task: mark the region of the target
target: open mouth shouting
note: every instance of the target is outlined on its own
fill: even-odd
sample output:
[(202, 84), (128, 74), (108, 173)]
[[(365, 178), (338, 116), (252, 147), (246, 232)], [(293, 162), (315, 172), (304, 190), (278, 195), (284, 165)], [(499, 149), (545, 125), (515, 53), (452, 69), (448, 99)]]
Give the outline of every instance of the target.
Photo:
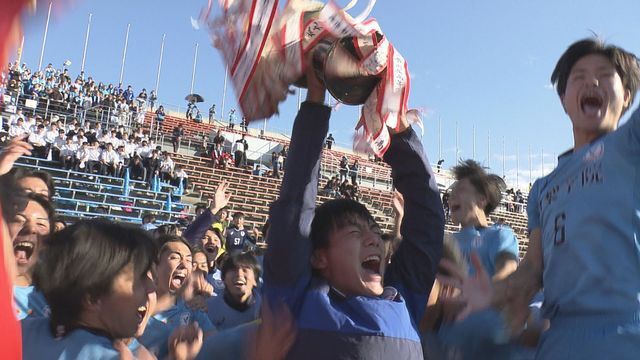
[(603, 96), (597, 91), (590, 90), (581, 95), (580, 102), (580, 109), (586, 116), (591, 117), (602, 117), (605, 111), (604, 107), (605, 103)]
[(204, 249), (208, 254), (213, 255), (217, 255), (218, 249), (218, 248), (216, 245), (212, 244), (206, 244), (204, 247)]
[(24, 265), (28, 264), (29, 260), (33, 254), (35, 249), (35, 243), (31, 241), (25, 240), (20, 240), (13, 243), (14, 254), (18, 265)]
[(381, 272), (381, 261), (382, 257), (379, 255), (368, 255), (361, 264), (363, 271), (363, 281), (381, 281), (382, 277)]
[(145, 317), (147, 313), (148, 309), (149, 308), (145, 305), (138, 307), (137, 312), (137, 316), (139, 321), (142, 322)]
[(170, 290), (175, 291), (179, 290), (185, 283), (188, 275), (188, 271), (187, 270), (183, 268), (184, 269), (175, 269), (170, 279)]

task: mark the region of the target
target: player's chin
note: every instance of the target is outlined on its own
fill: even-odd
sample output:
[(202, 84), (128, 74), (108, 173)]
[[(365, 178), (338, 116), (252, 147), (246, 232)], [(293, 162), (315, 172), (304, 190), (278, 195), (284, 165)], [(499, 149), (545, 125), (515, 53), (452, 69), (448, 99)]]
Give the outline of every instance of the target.
[(381, 281), (369, 281), (364, 283), (365, 287), (366, 294), (367, 296), (376, 297), (381, 296), (384, 290), (384, 288)]

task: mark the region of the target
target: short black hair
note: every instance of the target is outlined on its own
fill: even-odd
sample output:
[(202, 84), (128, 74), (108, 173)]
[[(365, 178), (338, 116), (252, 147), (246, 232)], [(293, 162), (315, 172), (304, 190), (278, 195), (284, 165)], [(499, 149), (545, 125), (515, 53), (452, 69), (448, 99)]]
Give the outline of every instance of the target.
[(502, 191), (500, 187), (502, 180), (499, 176), (492, 174), (488, 174), (482, 166), (474, 160), (469, 159), (461, 162), (450, 170), (454, 173), (455, 179), (459, 181), (467, 178), (478, 193), (485, 197), (487, 203), (483, 209), (486, 214), (490, 214), (499, 205), (502, 198)]
[(11, 170), (9, 174), (14, 177), (16, 182), (18, 182), (22, 179), (32, 177), (38, 178), (42, 180), (46, 185), (48, 189), (50, 199), (54, 196), (55, 192), (55, 185), (52, 176), (48, 173), (43, 171), (37, 170), (32, 170), (25, 168), (18, 167)]
[(173, 224), (163, 224), (154, 229), (154, 238), (158, 238), (164, 235), (177, 235), (179, 228), (177, 225)]
[(165, 251), (168, 244), (173, 243), (182, 243), (187, 246), (190, 252), (192, 252), (192, 245), (184, 238), (180, 236), (174, 235), (162, 235), (156, 239), (156, 246), (158, 249), (158, 260), (160, 255)]
[[(551, 75), (551, 83), (555, 85), (558, 96), (563, 97), (565, 93), (569, 76), (574, 65), (581, 59), (586, 56), (594, 54), (604, 56), (612, 63), (621, 79), (623, 88), (630, 91), (630, 100), (629, 105), (633, 104), (634, 98), (640, 85), (640, 67), (637, 56), (615, 45), (608, 45), (602, 39), (596, 38), (586, 38), (578, 41), (569, 46), (559, 59)], [(623, 109), (623, 115), (628, 108)]]
[(351, 199), (338, 199), (327, 201), (315, 209), (315, 215), (311, 223), (310, 238), (312, 244), (313, 250), (320, 249), (326, 249), (329, 245), (329, 235), (333, 230), (342, 228), (351, 224), (356, 224), (359, 220), (371, 223), (377, 223), (365, 206)]
[(52, 332), (56, 333), (60, 325), (67, 331), (77, 327), (84, 303), (87, 299), (95, 300), (110, 293), (114, 279), (124, 267), (132, 263), (136, 275), (142, 275), (151, 268), (153, 259), (157, 258), (157, 251), (152, 241), (144, 231), (132, 225), (113, 222), (105, 219), (84, 219), (51, 235), (35, 266), (34, 275), (34, 284), (43, 294), (51, 309), (50, 324)]
[(19, 187), (14, 177), (9, 174), (6, 174), (0, 177), (0, 196), (0, 203), (2, 210), (2, 215), (6, 222), (15, 218), (15, 216), (27, 206), (28, 200), (26, 191)]
[(195, 206), (195, 213), (196, 213), (201, 209), (205, 210), (208, 207), (207, 204), (203, 203), (197, 203)]
[(245, 218), (245, 214), (242, 212), (238, 211), (233, 214), (233, 219), (244, 218)]
[(258, 262), (256, 257), (252, 253), (248, 252), (244, 252), (227, 257), (221, 266), (221, 275), (223, 280), (228, 271), (231, 271), (240, 267), (248, 267), (252, 269), (254, 273), (256, 280), (260, 277), (262, 272), (262, 268)]

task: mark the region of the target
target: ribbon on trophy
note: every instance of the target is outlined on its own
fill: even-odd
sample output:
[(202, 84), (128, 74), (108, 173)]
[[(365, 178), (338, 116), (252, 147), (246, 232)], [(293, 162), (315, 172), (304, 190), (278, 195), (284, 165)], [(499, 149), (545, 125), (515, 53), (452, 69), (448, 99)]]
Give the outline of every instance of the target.
[(342, 9), (332, 0), (325, 4), (304, 0), (289, 0), (280, 14), (277, 0), (219, 0), (222, 16), (210, 20), (212, 0), (200, 15), (200, 22), (207, 24), (215, 47), (219, 49), (228, 68), (244, 116), (250, 121), (267, 118), (278, 112), (278, 105), (291, 93), (289, 89), (292, 84), (305, 87), (306, 57), (312, 52), (313, 65), (319, 78), (323, 81), (331, 95), (339, 101), (349, 105), (363, 105), (356, 129), (355, 150), (363, 152), (370, 150), (380, 158), (390, 146), (390, 134), (388, 128), (398, 129), (402, 117), (422, 127), (419, 110), (408, 110), (407, 106), (410, 87), (410, 79), (407, 62), (383, 34), (376, 19), (366, 19), (376, 2), (370, 0), (366, 9), (356, 18), (351, 17), (346, 11), (355, 4), (355, 0)]

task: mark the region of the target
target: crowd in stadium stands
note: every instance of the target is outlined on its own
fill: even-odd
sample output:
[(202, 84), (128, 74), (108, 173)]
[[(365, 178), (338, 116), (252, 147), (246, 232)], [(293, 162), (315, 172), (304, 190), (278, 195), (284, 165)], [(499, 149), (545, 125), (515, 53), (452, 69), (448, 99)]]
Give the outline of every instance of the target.
[[(528, 206), (530, 243), (526, 258), (520, 262), (517, 236), (508, 225), (488, 221), (503, 199), (504, 181), (471, 159), (459, 162), (451, 171), (456, 180), (442, 200), (434, 174), (418, 135), (404, 118), (390, 131), (391, 143), (383, 159), (392, 168), (394, 229), (386, 234), (369, 210), (358, 200), (358, 161), (342, 157), (337, 175), (319, 190), (322, 149), (331, 146), (327, 137), (331, 108), (324, 104), (326, 90), (309, 66), (306, 97), (294, 122), (289, 148), (273, 155), (275, 178), (286, 167), (278, 198), (270, 205), (269, 220), (261, 230), (267, 249), (258, 246), (259, 230), (245, 227), (243, 212), (229, 213), (229, 182), (220, 180), (207, 204), (197, 204), (193, 221), (157, 225), (153, 213), (144, 214), (141, 227), (97, 218), (66, 224), (58, 219), (53, 205), (54, 185), (49, 174), (14, 166), (21, 156), (55, 157), (68, 169), (119, 176), (126, 167), (141, 180), (156, 174), (168, 181), (186, 181), (187, 175), (140, 130), (128, 134), (121, 126), (103, 131), (98, 124), (82, 125), (75, 118), (66, 123), (16, 113), (10, 117), (0, 151), (0, 198), (3, 232), (14, 253), (5, 256), (13, 285), (13, 300), (22, 329), (24, 359), (227, 359), (566, 359), (635, 359), (640, 349), (638, 326), (638, 248), (633, 243), (638, 231), (638, 199), (630, 195), (637, 186), (640, 127), (640, 109), (621, 128), (591, 132), (588, 138), (575, 138), (578, 156), (566, 155), (564, 166), (533, 185)], [(573, 97), (566, 110), (573, 122), (607, 102), (618, 109), (614, 122), (628, 109), (640, 83), (640, 68), (634, 55), (589, 39), (573, 44), (560, 60), (553, 78), (561, 97)], [(234, 144), (235, 166), (245, 166), (248, 145), (244, 136)], [(221, 131), (211, 137), (211, 158), (221, 157)], [(524, 201), (523, 193), (509, 191), (516, 212)], [(578, 91), (586, 83), (580, 112), (574, 108)], [(447, 218), (460, 227), (457, 231), (444, 233)], [(317, 192), (336, 198), (317, 205)], [(180, 147), (180, 127), (173, 132), (174, 146)], [(600, 166), (611, 166), (619, 164), (603, 178)], [(609, 99), (599, 96), (598, 76)], [(574, 67), (579, 75), (567, 84)], [(580, 221), (570, 223), (567, 210)]]

